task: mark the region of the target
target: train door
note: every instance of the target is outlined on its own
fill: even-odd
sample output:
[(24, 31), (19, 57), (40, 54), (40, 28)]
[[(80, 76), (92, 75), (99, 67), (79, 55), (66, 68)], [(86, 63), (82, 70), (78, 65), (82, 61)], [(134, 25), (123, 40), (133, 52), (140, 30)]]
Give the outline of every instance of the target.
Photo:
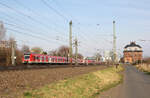
[(42, 56), (40, 56), (40, 63), (42, 63)]
[(48, 62), (51, 63), (52, 62), (52, 58), (50, 57), (48, 57)]

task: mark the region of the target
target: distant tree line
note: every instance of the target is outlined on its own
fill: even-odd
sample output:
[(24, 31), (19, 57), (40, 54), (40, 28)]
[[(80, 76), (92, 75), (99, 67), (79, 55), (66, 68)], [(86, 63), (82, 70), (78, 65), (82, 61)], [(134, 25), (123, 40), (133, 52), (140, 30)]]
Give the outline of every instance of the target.
[[(59, 47), (59, 48), (48, 52), (49, 55), (54, 56), (68, 57), (69, 51), (69, 47), (67, 46), (63, 46), (65, 45)], [(78, 57), (79, 59), (83, 59), (83, 55), (79, 53), (78, 52)], [(73, 54), (73, 58), (75, 58), (75, 54)]]
[[(31, 48), (27, 45), (23, 45), (21, 49), (18, 49), (15, 39), (11, 38), (9, 40), (1, 41), (0, 42), (0, 65), (4, 65), (8, 66), (11, 65), (11, 61), (12, 49), (12, 45), (15, 41), (15, 51), (16, 61), (16, 65), (21, 65), (22, 63), (22, 58), (25, 52), (26, 53), (31, 53), (42, 54), (54, 56), (68, 57), (69, 51), (69, 50), (68, 46), (64, 46), (64, 45), (59, 47), (58, 49), (52, 50), (47, 52), (45, 51), (40, 47), (33, 47)], [(79, 53), (78, 56), (78, 58), (83, 59), (83, 55)], [(73, 54), (73, 57), (75, 57), (75, 54)], [(4, 43), (1, 42), (6, 42)]]

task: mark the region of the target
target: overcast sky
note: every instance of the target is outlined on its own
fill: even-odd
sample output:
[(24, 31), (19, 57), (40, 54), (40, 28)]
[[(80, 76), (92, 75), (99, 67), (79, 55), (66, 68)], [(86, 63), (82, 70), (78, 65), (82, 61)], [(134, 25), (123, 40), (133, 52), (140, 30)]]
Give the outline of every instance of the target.
[(144, 52), (144, 56), (150, 56), (150, 41), (143, 42), (139, 40), (143, 39), (146, 40), (150, 40), (150, 5), (150, 0), (0, 0), (0, 20), (4, 22), (5, 26), (7, 29), (7, 38), (12, 35), (17, 41), (18, 47), (20, 47), (24, 44), (31, 46), (29, 47), (39, 46), (46, 50), (52, 50), (57, 48), (61, 45), (67, 45), (69, 44), (68, 40), (69, 36), (69, 21), (72, 20), (73, 22), (73, 41), (77, 37), (79, 41), (79, 52), (87, 56), (91, 56), (99, 49), (98, 53), (106, 50), (112, 50), (112, 32), (113, 34), (112, 21), (115, 20), (116, 22), (117, 44), (118, 53), (119, 52), (123, 51), (123, 47), (131, 41), (135, 41), (143, 47)]

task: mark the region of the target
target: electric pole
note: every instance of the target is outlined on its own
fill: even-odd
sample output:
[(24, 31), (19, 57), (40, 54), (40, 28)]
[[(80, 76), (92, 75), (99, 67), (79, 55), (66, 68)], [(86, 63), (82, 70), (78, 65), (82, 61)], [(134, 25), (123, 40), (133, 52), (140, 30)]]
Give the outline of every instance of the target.
[(76, 37), (75, 42), (75, 62), (76, 60), (75, 65), (78, 65), (78, 60), (77, 62), (78, 58), (78, 42)]
[[(116, 62), (116, 55), (117, 57), (116, 50), (116, 36), (115, 25), (115, 21), (113, 21), (113, 66)], [(117, 66), (116, 67), (117, 69)]]
[(15, 65), (15, 58), (16, 60), (15, 53), (15, 44), (16, 44), (14, 40), (13, 39), (11, 45), (11, 49), (12, 53), (11, 51), (11, 57), (12, 65), (16, 66)]
[(71, 66), (72, 64), (72, 21), (70, 21), (69, 26), (70, 31), (69, 32), (69, 46), (70, 44), (69, 49), (69, 56)]

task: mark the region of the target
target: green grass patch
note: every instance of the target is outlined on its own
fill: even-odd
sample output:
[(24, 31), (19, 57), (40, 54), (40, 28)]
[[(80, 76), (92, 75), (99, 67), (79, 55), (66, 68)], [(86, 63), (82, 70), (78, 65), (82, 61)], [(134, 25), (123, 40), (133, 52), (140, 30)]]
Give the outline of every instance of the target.
[(86, 74), (72, 78), (67, 79), (56, 82), (45, 86), (39, 89), (24, 93), (24, 97), (27, 98), (89, 98), (94, 97), (99, 94), (99, 93), (116, 85), (121, 82), (122, 78), (122, 77), (118, 72), (122, 71), (123, 69), (120, 65), (117, 70), (115, 67), (111, 67), (106, 69), (95, 72), (92, 72), (88, 74)]
[(150, 75), (150, 72), (145, 72), (145, 74)]
[(26, 98), (28, 98), (32, 97), (32, 94), (29, 92), (25, 92), (24, 95)]

